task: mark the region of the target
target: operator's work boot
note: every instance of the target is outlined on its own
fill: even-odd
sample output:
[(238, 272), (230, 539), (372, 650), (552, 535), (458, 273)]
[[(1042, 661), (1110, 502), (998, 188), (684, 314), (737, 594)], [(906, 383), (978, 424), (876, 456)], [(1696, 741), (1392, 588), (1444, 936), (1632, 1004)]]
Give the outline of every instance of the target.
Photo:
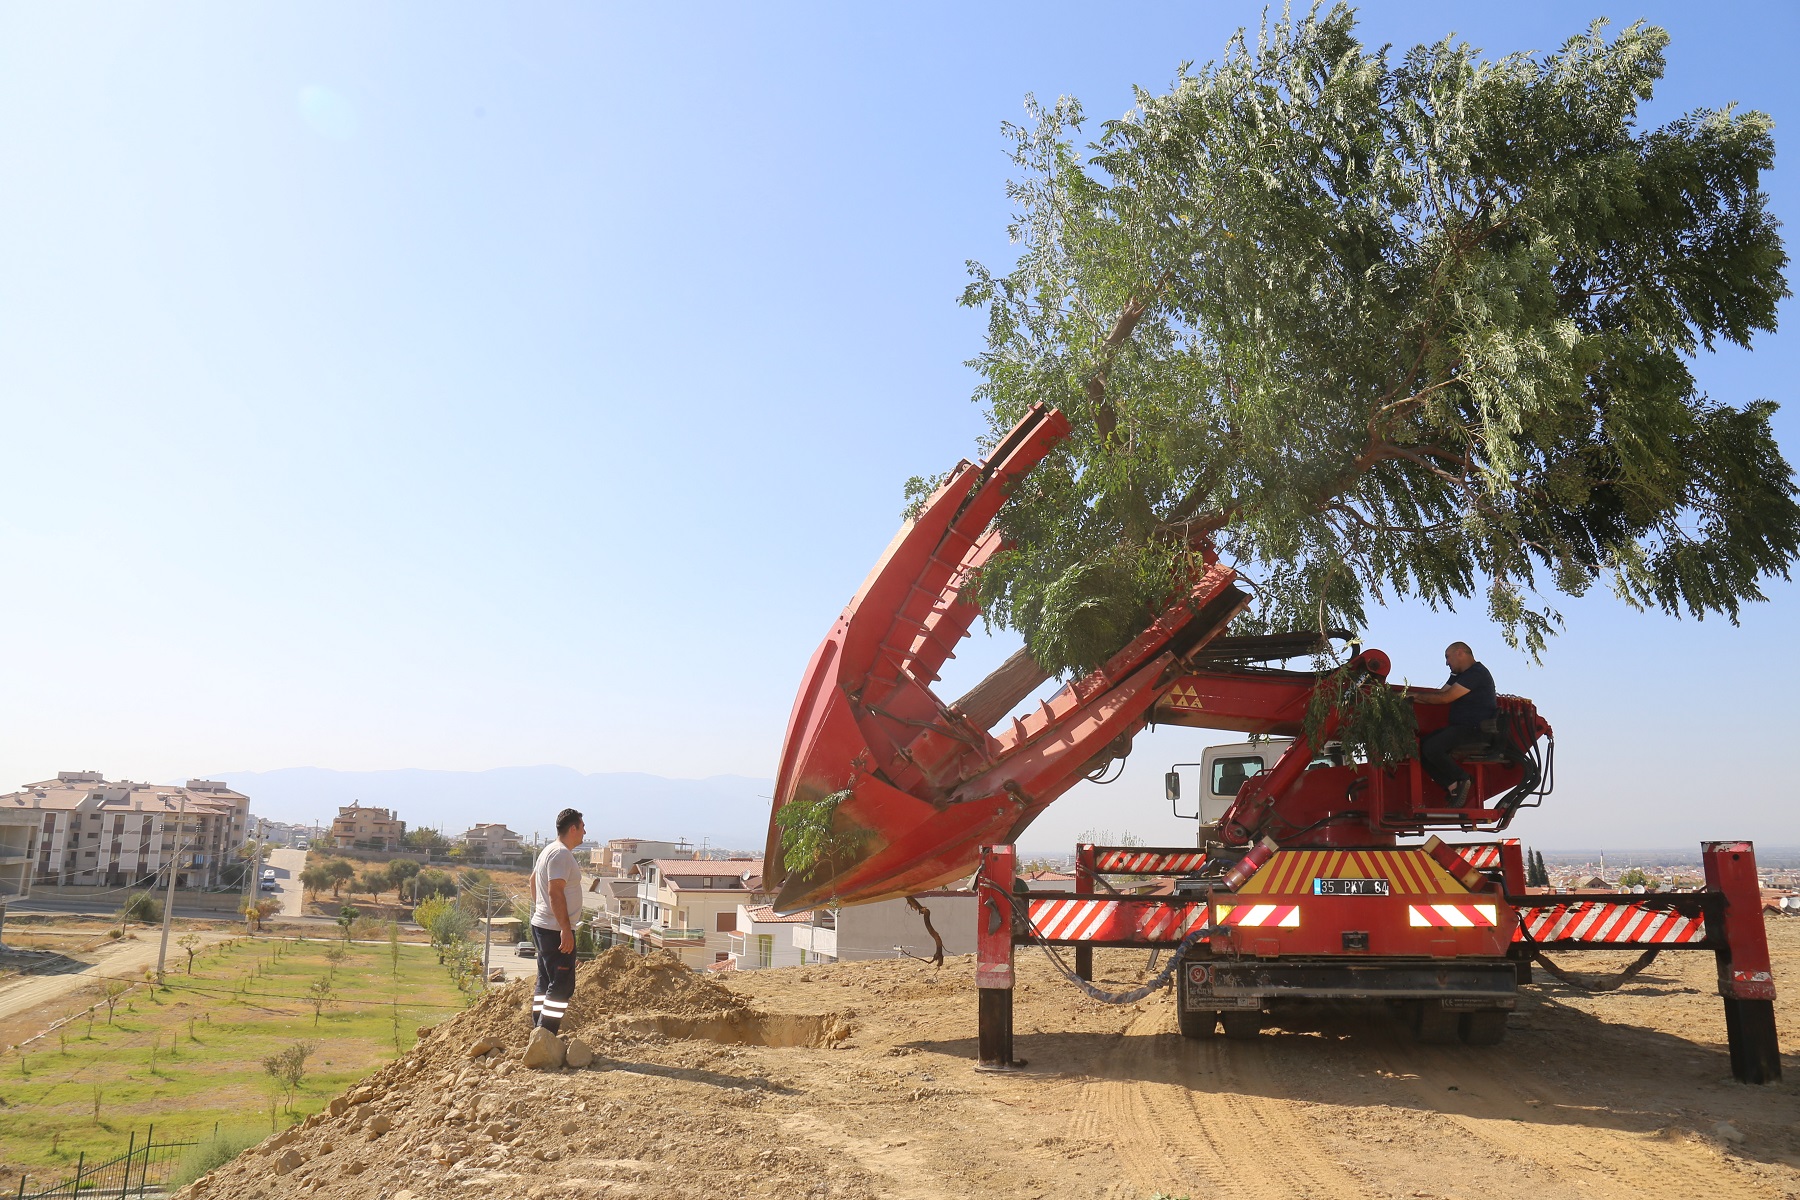
[(1471, 779), (1464, 778), (1451, 784), (1446, 790), (1446, 805), (1450, 808), (1460, 809), (1465, 806), (1472, 783)]

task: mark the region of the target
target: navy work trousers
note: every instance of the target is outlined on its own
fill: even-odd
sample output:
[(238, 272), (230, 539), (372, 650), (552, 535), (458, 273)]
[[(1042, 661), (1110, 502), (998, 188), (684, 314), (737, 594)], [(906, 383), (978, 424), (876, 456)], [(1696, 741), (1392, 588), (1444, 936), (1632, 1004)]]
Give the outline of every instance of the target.
[(554, 1033), (558, 1031), (574, 992), (576, 959), (574, 952), (564, 953), (560, 948), (562, 933), (556, 929), (545, 929), (532, 925), (532, 933), (537, 950), (538, 970), (532, 1008), (532, 1027), (542, 1026)]
[(1476, 726), (1450, 725), (1427, 736), (1422, 740), (1420, 758), (1425, 771), (1441, 786), (1448, 790), (1452, 785), (1469, 781), (1470, 777), (1455, 760), (1450, 757), (1453, 751), (1467, 746), (1486, 743), (1487, 735)]

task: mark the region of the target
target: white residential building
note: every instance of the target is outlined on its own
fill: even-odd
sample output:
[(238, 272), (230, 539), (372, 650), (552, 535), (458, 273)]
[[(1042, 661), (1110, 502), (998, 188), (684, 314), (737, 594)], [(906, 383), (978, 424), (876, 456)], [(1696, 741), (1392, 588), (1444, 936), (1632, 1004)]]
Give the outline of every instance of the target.
[(655, 859), (636, 863), (636, 918), (619, 915), (613, 921), (615, 936), (644, 950), (658, 948), (675, 952), (689, 967), (702, 968), (729, 959), (731, 935), (736, 931), (739, 904), (764, 904), (760, 859)]
[[(794, 946), (806, 953), (807, 960), (821, 962), (898, 957), (905, 954), (928, 959), (935, 949), (922, 917), (901, 898), (831, 910), (817, 910), (814, 921), (790, 924)], [(945, 955), (974, 953), (977, 930), (977, 907), (973, 890), (940, 890), (922, 893), (915, 898), (930, 911), (933, 926), (943, 940)]]
[(248, 836), (248, 797), (215, 780), (189, 780), (185, 787), (108, 780), (96, 772), (61, 772), (56, 779), (28, 785), (0, 798), (0, 814), (31, 814), (37, 825), (35, 879), (39, 885), (127, 886), (154, 877), (180, 848), (177, 887), (205, 887), (220, 884), (222, 871)]
[(737, 908), (736, 929), (729, 937), (729, 961), (735, 970), (752, 970), (801, 965), (822, 960), (796, 945), (793, 927), (816, 922), (813, 909), (786, 916), (778, 915), (767, 905), (754, 906), (741, 904)]
[(638, 862), (655, 859), (687, 859), (693, 857), (691, 845), (685, 839), (675, 842), (633, 838), (617, 838), (608, 841), (589, 857), (596, 874), (629, 875)]

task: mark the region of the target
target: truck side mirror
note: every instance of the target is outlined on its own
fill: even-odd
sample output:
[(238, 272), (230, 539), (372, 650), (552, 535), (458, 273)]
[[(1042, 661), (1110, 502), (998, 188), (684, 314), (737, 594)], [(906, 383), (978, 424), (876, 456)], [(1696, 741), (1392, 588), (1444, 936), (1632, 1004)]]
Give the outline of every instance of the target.
[(1180, 798), (1181, 790), (1179, 772), (1171, 770), (1165, 773), (1165, 798), (1172, 802), (1176, 801)]

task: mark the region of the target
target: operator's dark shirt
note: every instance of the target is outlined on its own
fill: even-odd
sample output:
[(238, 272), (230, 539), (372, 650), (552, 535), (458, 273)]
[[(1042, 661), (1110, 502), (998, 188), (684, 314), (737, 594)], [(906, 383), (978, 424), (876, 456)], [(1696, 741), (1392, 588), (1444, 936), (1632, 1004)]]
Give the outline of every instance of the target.
[(1483, 721), (1497, 716), (1496, 688), (1493, 678), (1487, 668), (1478, 661), (1465, 670), (1452, 674), (1445, 686), (1460, 684), (1468, 693), (1450, 703), (1448, 713), (1448, 725), (1478, 727)]

